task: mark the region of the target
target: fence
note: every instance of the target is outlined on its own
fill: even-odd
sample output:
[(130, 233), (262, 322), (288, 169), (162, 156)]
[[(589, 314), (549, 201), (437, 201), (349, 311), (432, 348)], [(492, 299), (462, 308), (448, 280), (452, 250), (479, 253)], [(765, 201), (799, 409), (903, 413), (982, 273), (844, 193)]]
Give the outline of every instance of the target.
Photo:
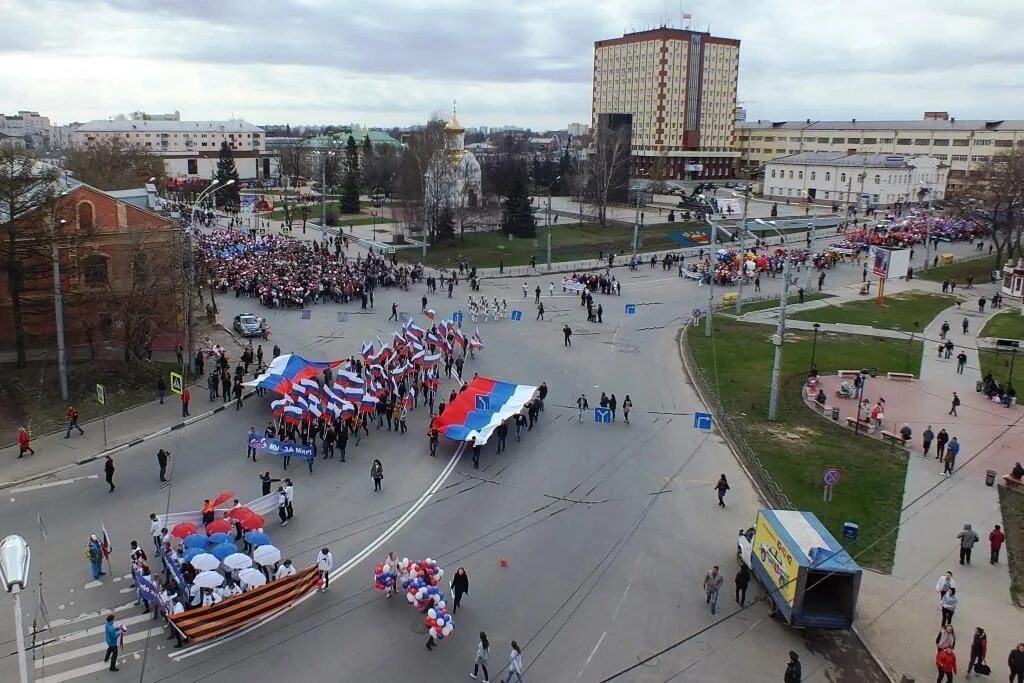
[(743, 435), (742, 431), (724, 408), (717, 392), (711, 385), (702, 369), (695, 362), (689, 342), (685, 338), (687, 331), (683, 330), (682, 348), (685, 355), (685, 363), (691, 379), (699, 392), (705, 399), (709, 409), (715, 417), (719, 428), (749, 473), (754, 477), (759, 488), (768, 499), (768, 503), (775, 509), (794, 509), (794, 505), (762, 463)]

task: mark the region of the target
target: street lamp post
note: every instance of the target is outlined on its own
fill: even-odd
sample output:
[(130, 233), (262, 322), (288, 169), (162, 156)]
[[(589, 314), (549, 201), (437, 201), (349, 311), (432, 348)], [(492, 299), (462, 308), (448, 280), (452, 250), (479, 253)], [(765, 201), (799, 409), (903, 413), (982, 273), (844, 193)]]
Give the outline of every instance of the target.
[(17, 656), (21, 683), (28, 683), (28, 668), (23, 629), (20, 596), (27, 583), (30, 563), (30, 548), (25, 539), (17, 535), (9, 535), (0, 542), (0, 578), (3, 582), (5, 590), (13, 594), (17, 651)]
[(735, 313), (737, 316), (741, 315), (742, 307), (742, 296), (744, 281), (746, 276), (745, 269), (745, 240), (747, 229), (747, 223), (748, 207), (751, 190), (749, 188), (743, 192), (744, 200), (743, 213), (740, 231), (740, 274), (735, 306)]
[(761, 219), (755, 219), (756, 223), (773, 230), (779, 235), (781, 242), (786, 247), (783, 263), (783, 285), (780, 295), (779, 318), (776, 333), (772, 339), (774, 346), (774, 359), (771, 377), (768, 417), (769, 421), (774, 421), (776, 417), (781, 369), (786, 317), (786, 308), (788, 296), (788, 288), (790, 284), (789, 273), (789, 265), (790, 261), (789, 244), (785, 234), (772, 222)]
[(706, 215), (706, 219), (710, 226), (711, 237), (708, 272), (709, 279), (708, 296), (708, 301), (705, 319), (705, 337), (710, 337), (712, 334), (712, 313), (714, 298), (714, 266), (717, 249), (717, 227), (712, 218)]
[(1011, 348), (1011, 360), (1007, 382), (1007, 386), (1012, 386), (1013, 373), (1014, 367), (1015, 356), (1018, 348)]
[(813, 331), (812, 352), (810, 364), (810, 370), (813, 371), (815, 367), (816, 351), (816, 344), (818, 333), (820, 327), (820, 323), (813, 323)]
[(58, 352), (59, 381), (62, 399), (67, 402), (69, 396), (68, 381), (67, 353), (65, 341), (63, 306), (63, 295), (61, 277), (61, 269), (59, 247), (57, 236), (58, 229), (68, 222), (64, 219), (56, 220), (55, 216), (51, 216), (51, 224), (52, 260), (55, 318)]
[(560, 176), (557, 176), (548, 186), (548, 203), (546, 216), (547, 228), (547, 243), (546, 247), (547, 257), (547, 269), (550, 273), (552, 269), (552, 190), (554, 184), (560, 181)]
[(868, 369), (862, 369), (860, 372), (860, 385), (857, 394), (856, 418), (854, 427), (855, 429), (855, 434), (859, 433), (859, 427), (861, 420), (861, 405), (865, 391), (866, 381), (870, 373)]

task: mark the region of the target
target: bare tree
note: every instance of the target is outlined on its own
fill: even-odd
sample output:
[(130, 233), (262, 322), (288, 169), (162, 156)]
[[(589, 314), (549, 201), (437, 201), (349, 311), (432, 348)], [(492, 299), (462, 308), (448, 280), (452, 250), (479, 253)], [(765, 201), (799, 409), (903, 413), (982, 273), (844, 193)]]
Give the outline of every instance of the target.
[(595, 131), (593, 147), (589, 150), (587, 162), (589, 173), (591, 199), (596, 206), (598, 222), (605, 225), (607, 208), (611, 194), (622, 190), (623, 177), (628, 187), (628, 173), (630, 142), (628, 128), (614, 128), (600, 127)]
[[(434, 227), (439, 216), (437, 204), (428, 210), (431, 198), (440, 197), (445, 173), (451, 173), (451, 167), (442, 153), (446, 143), (445, 122), (438, 114), (434, 114), (423, 129), (411, 136), (401, 158), (397, 171), (397, 191), (403, 202), (401, 213), (403, 222), (423, 226), (433, 239)], [(448, 170), (440, 169), (433, 175), (434, 180), (428, 183), (428, 170), (439, 159), (444, 160)], [(444, 193), (449, 190), (445, 186)]]
[(158, 332), (176, 329), (179, 295), (178, 286), (182, 278), (182, 250), (185, 246), (179, 233), (175, 239), (168, 241), (165, 235), (153, 236), (143, 232), (136, 232), (129, 249), (132, 274), (130, 286), (124, 291), (116, 294), (118, 302), (116, 327), (121, 330), (125, 362), (138, 361), (144, 358), (152, 336)]
[(975, 218), (984, 217), (990, 225), (992, 242), (995, 249), (996, 262), (1001, 263), (1006, 259), (1011, 260), (1024, 254), (1022, 243), (1024, 200), (1024, 148), (1018, 147), (1003, 153), (995, 155), (968, 174), (967, 180), (958, 200), (961, 210)]
[(85, 147), (72, 149), (67, 162), (67, 168), (76, 179), (103, 190), (109, 191), (140, 187), (152, 178), (163, 179), (165, 175), (164, 161), (145, 148), (137, 145), (130, 145), (117, 138), (109, 141), (100, 141)]

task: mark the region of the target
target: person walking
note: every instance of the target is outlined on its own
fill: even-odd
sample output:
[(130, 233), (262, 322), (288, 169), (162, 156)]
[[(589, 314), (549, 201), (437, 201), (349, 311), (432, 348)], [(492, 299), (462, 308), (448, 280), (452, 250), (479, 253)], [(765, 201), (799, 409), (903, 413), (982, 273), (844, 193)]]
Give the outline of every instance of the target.
[(463, 567), (459, 567), (457, 570), (450, 583), (450, 588), (454, 597), (454, 601), (451, 614), (455, 614), (459, 606), (464, 595), (468, 595), (469, 591), (469, 586), (468, 575)]
[(474, 667), (473, 671), (469, 676), (476, 681), (479, 670), (482, 670), (483, 676), (483, 683), (489, 683), (489, 673), (487, 667), (487, 662), (489, 658), (489, 642), (485, 632), (481, 631), (479, 634), (479, 640), (474, 662)]
[(256, 458), (257, 452), (255, 446), (253, 445), (254, 441), (258, 441), (260, 438), (256, 429), (255, 425), (251, 425), (250, 429), (247, 435), (247, 459), (252, 458), (253, 462), (256, 462)]
[(957, 362), (957, 374), (962, 374), (967, 361), (967, 354), (963, 350), (956, 356)]
[(947, 648), (951, 649), (955, 648), (956, 636), (954, 628), (951, 623), (941, 628), (935, 640), (937, 651), (940, 651)]
[(271, 472), (267, 471), (260, 475), (261, 487), (261, 491), (263, 496), (269, 495), (271, 493), (272, 483), (278, 482), (282, 480), (271, 478)]
[(383, 477), (383, 469), (381, 461), (375, 458), (371, 466), (370, 476), (374, 483), (374, 492), (378, 492), (381, 491), (381, 484)]
[[(432, 457), (436, 457), (437, 446), (439, 439), (439, 432), (435, 427), (431, 426), (428, 432), (429, 455)], [(505, 432), (507, 436), (507, 426), (504, 422), (505, 428)]]
[(103, 662), (105, 663), (109, 661), (110, 665), (109, 670), (114, 673), (120, 670), (116, 667), (119, 646), (124, 629), (122, 626), (114, 624), (115, 617), (112, 613), (106, 617), (104, 632), (105, 643), (107, 647)]
[(158, 450), (157, 457), (156, 455), (159, 468), (159, 479), (161, 483), (167, 482), (166, 472), (170, 457), (170, 452), (162, 448)]
[(947, 446), (943, 461), (944, 463), (944, 474), (948, 476), (953, 473), (955, 466), (955, 461), (960, 449), (960, 445), (958, 441), (957, 437), (953, 437)]
[(291, 478), (284, 478), (283, 487), (286, 499), (286, 505), (287, 519), (291, 520), (294, 515), (293, 503), (294, 499), (294, 486), (290, 479)]
[(398, 321), (398, 306), (397, 302), (393, 302), (391, 309), (391, 314), (387, 320), (390, 322), (391, 320)]
[(784, 675), (784, 683), (801, 683), (802, 679), (802, 669), (798, 654), (794, 651), (789, 651), (789, 660)]
[(281, 527), (287, 526), (288, 522), (287, 513), (287, 498), (284, 492), (283, 486), (279, 486), (277, 490), (277, 508)]
[(156, 392), (159, 399), (160, 404), (163, 405), (164, 404), (167, 390), (167, 386), (162, 374), (158, 379), (156, 387)]
[(113, 481), (115, 470), (114, 462), (111, 456), (107, 455), (105, 458), (104, 470), (106, 483), (110, 486), (108, 492), (112, 492), (116, 489)]
[(936, 437), (936, 459), (942, 460), (944, 456), (946, 445), (949, 440), (949, 436), (946, 430), (942, 428)]
[(745, 607), (745, 601), (747, 589), (749, 585), (751, 575), (745, 563), (741, 562), (740, 566), (735, 578), (735, 597), (736, 601), (741, 607)]
[(579, 423), (582, 423), (582, 419), (584, 412), (589, 409), (588, 401), (585, 394), (581, 394), (577, 399), (578, 415)]
[(521, 649), (517, 642), (514, 640), (510, 643), (511, 649), (509, 653), (508, 664), (508, 672), (504, 683), (511, 683), (514, 677), (518, 683), (523, 683), (523, 663)]
[(506, 447), (506, 441), (508, 433), (508, 428), (507, 419), (499, 424), (495, 431), (497, 438), (497, 449), (496, 454), (500, 454)]
[(938, 652), (936, 656), (936, 663), (938, 675), (935, 683), (942, 683), (943, 679), (948, 683), (952, 683), (953, 679), (953, 674), (957, 673), (957, 667), (956, 656), (954, 650), (947, 648)]
[(473, 469), (479, 469), (479, 461), (482, 449), (482, 445), (476, 442), (475, 437), (472, 437), (470, 443), (471, 453), (472, 457)]
[(23, 457), (27, 451), (30, 455), (35, 455), (35, 451), (30, 446), (30, 436), (26, 426), (22, 425), (19, 429), (18, 437), (19, 451), (19, 459)]
[(633, 405), (630, 397), (627, 393), (622, 403), (622, 406), (624, 418), (624, 423), (629, 424), (630, 423), (629, 416)]
[(960, 544), (960, 551), (959, 560), (961, 565), (965, 564), (970, 565), (971, 561), (971, 554), (973, 546), (979, 541), (979, 536), (972, 528), (971, 524), (968, 523), (963, 525), (963, 530), (957, 534)]
[(720, 588), (724, 580), (720, 573), (718, 565), (714, 565), (706, 574), (703, 581), (703, 587), (706, 593), (706, 601), (710, 606), (711, 614), (714, 615), (716, 611), (717, 601)]
[(572, 331), (569, 325), (567, 324), (563, 327), (564, 343), (565, 348), (571, 348), (571, 339)]
[(189, 389), (186, 387), (184, 387), (180, 398), (182, 406), (182, 417), (190, 417), (189, 408), (189, 404), (191, 397)]
[(923, 457), (927, 457), (935, 436), (931, 425), (928, 425), (922, 435), (922, 439)]
[(951, 403), (951, 407), (948, 415), (957, 416), (957, 408), (961, 403), (959, 398), (957, 392), (953, 392)]
[(1009, 683), (1024, 683), (1024, 642), (1017, 645), (1014, 649), (1010, 651), (1007, 662), (1009, 671)]
[(940, 602), (941, 616), (942, 617), (941, 626), (945, 626), (952, 623), (953, 616), (958, 605), (958, 600), (955, 587), (950, 587), (942, 597)]
[(333, 568), (333, 556), (327, 547), (323, 547), (318, 554), (316, 558), (316, 564), (318, 572), (322, 582), (320, 592), (326, 592), (329, 584), (329, 576), (330, 572)]
[(938, 594), (940, 601), (951, 588), (955, 588), (955, 582), (953, 579), (953, 574), (950, 570), (941, 575), (936, 583), (935, 589)]
[[(969, 660), (966, 672), (966, 677), (970, 677), (972, 670), (976, 673), (984, 675), (988, 674), (990, 670), (985, 664), (985, 660), (987, 655), (987, 635), (982, 627), (976, 627), (973, 636), (969, 654)], [(978, 670), (979, 665), (984, 667), (983, 671)]]
[(725, 508), (724, 498), (726, 493), (730, 487), (727, 481), (726, 475), (723, 472), (714, 487), (717, 493), (719, 507)]
[(611, 413), (613, 423), (616, 419), (616, 411), (618, 403), (617, 399), (614, 393), (612, 393), (608, 401), (608, 407)]
[(541, 321), (545, 320), (544, 317), (545, 308), (542, 302), (537, 304), (537, 313), (536, 320)]
[(72, 429), (77, 429), (80, 435), (84, 435), (84, 432), (79, 425), (78, 420), (79, 415), (77, 410), (73, 405), (69, 405), (67, 409), (67, 419), (65, 439), (69, 439)]
[(1005, 535), (999, 524), (996, 524), (989, 535), (990, 549), (990, 564), (998, 564), (999, 560), (1000, 551), (1005, 539)]

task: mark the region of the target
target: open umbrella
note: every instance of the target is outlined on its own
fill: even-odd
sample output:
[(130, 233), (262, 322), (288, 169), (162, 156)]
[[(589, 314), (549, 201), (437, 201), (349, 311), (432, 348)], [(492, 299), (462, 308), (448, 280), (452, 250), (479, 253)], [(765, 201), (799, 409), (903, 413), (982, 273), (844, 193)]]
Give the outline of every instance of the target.
[(263, 585), (266, 583), (266, 577), (260, 570), (253, 568), (248, 568), (240, 571), (238, 577), (241, 582), (251, 587)]
[(239, 570), (252, 567), (252, 559), (247, 555), (236, 552), (223, 559), (223, 564), (233, 570)]
[(205, 548), (209, 542), (208, 537), (198, 534), (193, 533), (193, 534), (186, 536), (183, 541), (184, 548)]
[(219, 561), (223, 561), (227, 556), (237, 553), (237, 547), (232, 543), (220, 543), (222, 544), (215, 545), (209, 552), (216, 557)]
[(231, 509), (228, 513), (228, 517), (240, 521), (249, 516), (255, 515), (256, 513), (246, 506), (239, 506)]
[(191, 563), (194, 558), (198, 556), (206, 553), (204, 548), (190, 548), (184, 551), (183, 558), (185, 562)]
[(255, 563), (262, 565), (271, 565), (280, 561), (280, 551), (277, 547), (267, 544), (256, 548), (253, 554), (253, 559)]
[(206, 533), (211, 535), (218, 533), (224, 533), (232, 531), (234, 524), (230, 521), (224, 518), (215, 520), (207, 525), (206, 526)]
[(234, 492), (227, 491), (223, 491), (214, 499), (213, 503), (214, 507), (215, 507), (231, 499), (236, 495)]
[(250, 531), (252, 530), (264, 528), (265, 524), (264, 518), (257, 514), (253, 513), (250, 515), (242, 518), (240, 522), (244, 530)]
[(253, 546), (267, 546), (270, 542), (269, 536), (264, 532), (250, 531), (244, 535), (244, 539)]
[(196, 532), (198, 527), (195, 524), (188, 522), (177, 523), (172, 529), (170, 534), (178, 538), (184, 538)]
[(224, 576), (217, 572), (213, 571), (203, 571), (198, 574), (193, 582), (193, 587), (206, 588), (213, 588), (221, 585), (224, 581)]
[(235, 540), (235, 536), (233, 534), (223, 533), (216, 533), (209, 536), (209, 541), (214, 544), (229, 543), (233, 544)]
[(213, 570), (220, 566), (220, 558), (210, 553), (204, 552), (194, 556), (189, 562), (198, 570)]

